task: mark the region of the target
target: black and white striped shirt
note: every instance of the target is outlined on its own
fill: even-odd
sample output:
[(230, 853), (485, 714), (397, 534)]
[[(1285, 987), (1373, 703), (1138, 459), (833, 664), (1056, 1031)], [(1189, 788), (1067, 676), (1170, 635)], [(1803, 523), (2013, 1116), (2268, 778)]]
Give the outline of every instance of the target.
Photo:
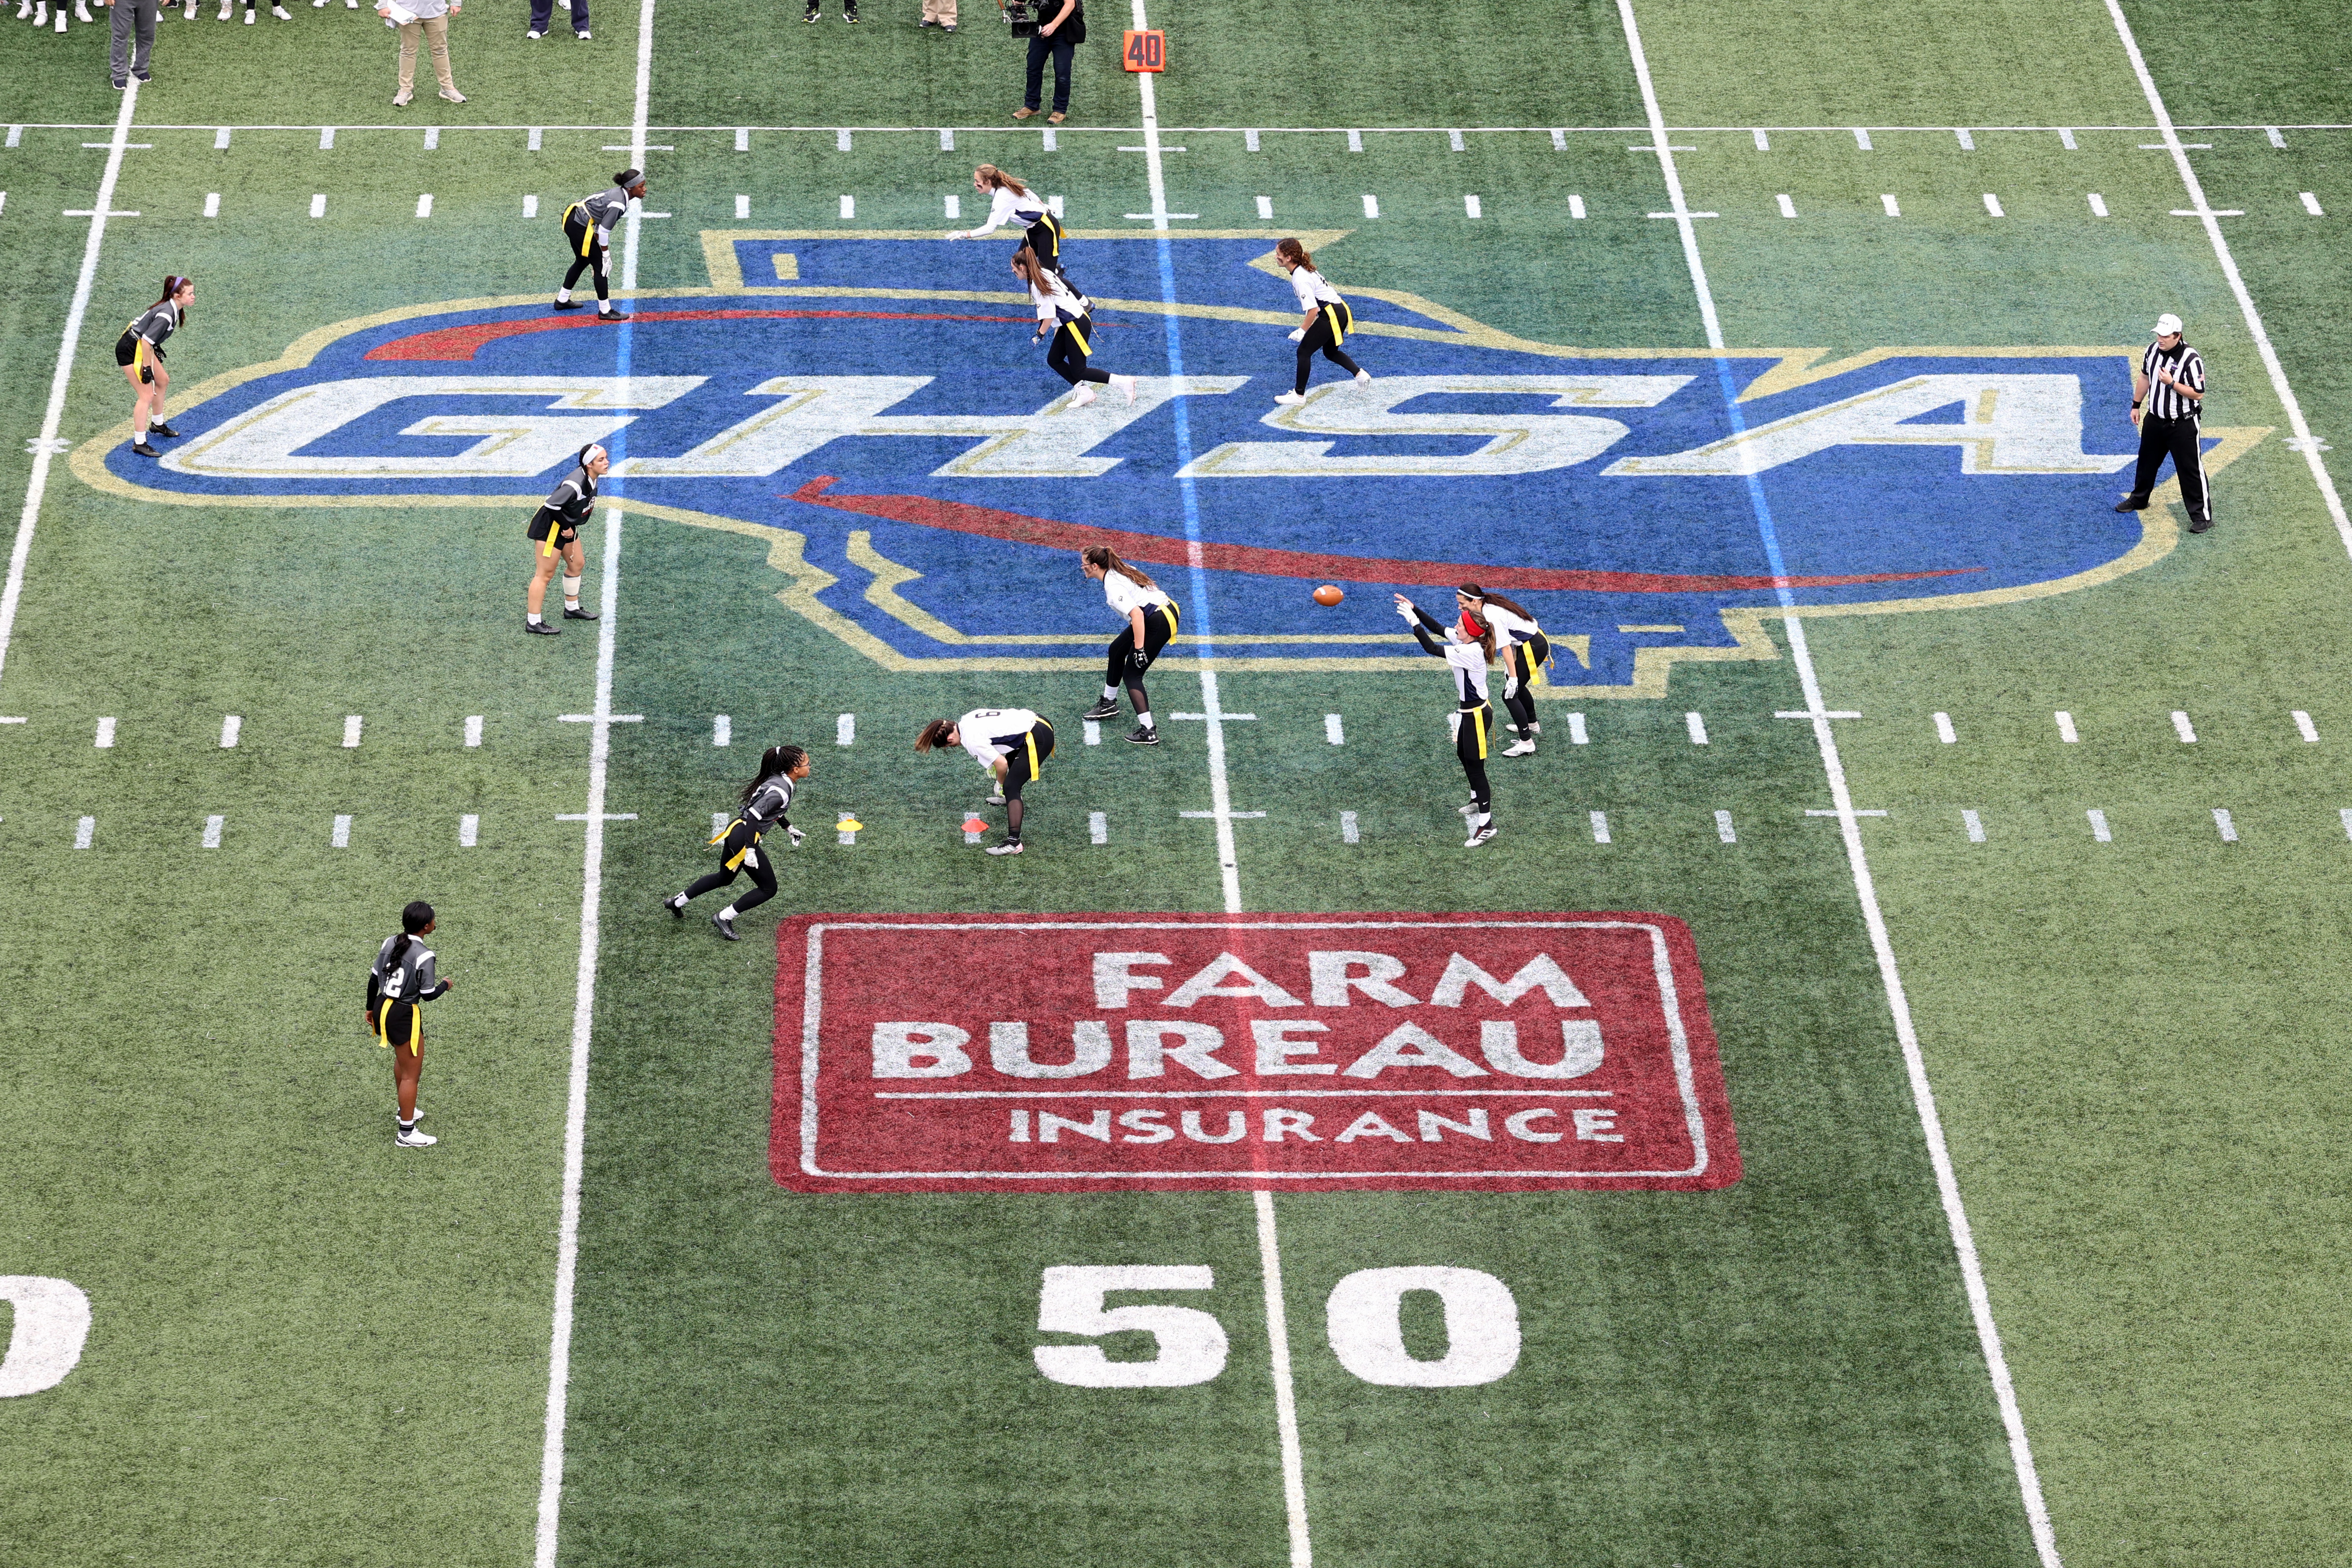
[[(2202, 356), (2183, 339), (2168, 352), (2154, 342), (2149, 344), (2141, 361), (2141, 372), (2149, 383), (2145, 412), (2154, 416), (2167, 419), (2193, 418), (2199, 415), (2206, 383)], [(2197, 395), (2185, 395), (2157, 377), (2159, 370), (2189, 386)]]

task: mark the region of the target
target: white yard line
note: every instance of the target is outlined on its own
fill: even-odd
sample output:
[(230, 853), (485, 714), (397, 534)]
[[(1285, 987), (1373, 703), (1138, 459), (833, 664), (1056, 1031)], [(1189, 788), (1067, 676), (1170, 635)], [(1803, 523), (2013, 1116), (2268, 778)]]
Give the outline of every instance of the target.
[[(1901, 1050), (1982, 1353), (1986, 1361), (2032, 1539), (2043, 1568), (2061, 1568), (2053, 1528), (1948, 1148), (1863, 842), (1850, 789), (1800, 616), (1783, 621), (1832, 800), (1853, 883)], [(1721, 352), (1726, 345), (1671, 151), (1670, 139), (1644, 55), (1631, 0), (1617, 0), (1622, 25), (1710, 347)]]
[(2289, 446), (2302, 454), (2348, 555), (2352, 553), (2352, 520), (2321, 457), (2321, 443), (2315, 439), (2220, 226), (2148, 68), (2118, 0), (2105, 0), (2108, 12), (2158, 125), (2163, 142), (2202, 225), (2294, 434)]
[(33, 460), (4, 587), (0, 587), (0, 670), (4, 668), (37, 521), (53, 459), (64, 447), (60, 431), (80, 332), (89, 304), (106, 227), (121, 168), (139, 92), (136, 81), (124, 91), (93, 207), (83, 258), (63, 329), (41, 431), (33, 447)]
[[(617, 593), (625, 509), (614, 506), (606, 518), (600, 598), (599, 648), (590, 728), (591, 749), (584, 815), (583, 883), (567, 1100), (563, 1168), (534, 1568), (556, 1568), (564, 1467), (571, 1346), (578, 1262), (588, 1078), (601, 920), (601, 886), (616, 640)], [(647, 135), (655, 0), (641, 0), (631, 163), (640, 168)], [(622, 289), (635, 286), (639, 238), (638, 215), (633, 205), (625, 232)], [(623, 352), (633, 327), (622, 326)]]
[[(1264, 1289), (1291, 1568), (1311, 1568), (1313, 1559), (1303, 1472), (1303, 1458), (1283, 1296), (1273, 1193), (1262, 1190), (1253, 1194)], [(1243, 912), (1224, 746), (1223, 717), (1217, 677), (1205, 656), (1200, 680), (1224, 911), (1234, 914)], [(1150, 217), (1153, 229), (1164, 236), (1170, 225), (1153, 75), (1140, 72), (1137, 77), (1143, 123), (1141, 133), (1150, 199)], [(1210, 631), (1198, 566), (1192, 574), (1195, 604), (1203, 632)], [(1148, 30), (1145, 0), (1132, 0), (1132, 26), (1139, 31)]]
[(615, 643), (617, 581), (624, 512), (615, 507), (607, 515), (601, 591), (598, 656), (584, 821), (583, 889), (568, 1089), (563, 1175), (537, 1533), (536, 1568), (555, 1568), (565, 1452), (565, 1428), (584, 1151), (584, 1126), (601, 916), (601, 879)]

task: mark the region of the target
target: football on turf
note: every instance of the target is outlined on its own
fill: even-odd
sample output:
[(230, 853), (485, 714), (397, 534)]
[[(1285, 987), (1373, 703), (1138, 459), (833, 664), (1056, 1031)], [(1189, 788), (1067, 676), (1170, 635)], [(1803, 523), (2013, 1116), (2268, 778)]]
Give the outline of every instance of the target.
[(1339, 605), (1344, 597), (1342, 590), (1336, 585), (1327, 584), (1314, 590), (1313, 596), (1316, 602), (1328, 607)]

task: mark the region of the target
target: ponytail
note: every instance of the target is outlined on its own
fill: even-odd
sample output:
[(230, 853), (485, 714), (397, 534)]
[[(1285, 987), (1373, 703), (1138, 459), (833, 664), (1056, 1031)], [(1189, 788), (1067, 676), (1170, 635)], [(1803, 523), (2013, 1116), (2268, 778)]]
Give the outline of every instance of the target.
[[(162, 296), (150, 310), (172, 301), (181, 289), (193, 283), (193, 279), (178, 275), (167, 275), (164, 279)], [(189, 315), (188, 311), (183, 310), (179, 313), (179, 325), (184, 329), (187, 324)]]
[(806, 754), (803, 748), (793, 745), (776, 745), (766, 749), (761, 756), (757, 774), (742, 790), (739, 803), (747, 806), (763, 784), (775, 775), (792, 773), (805, 760)]
[(997, 189), (1010, 190), (1022, 196), (1030, 196), (1033, 193), (1023, 182), (993, 164), (985, 163), (977, 166), (973, 173), (992, 190)]
[(1487, 591), (1475, 583), (1466, 583), (1457, 586), (1457, 594), (1496, 606), (1507, 613), (1526, 621), (1531, 626), (1538, 624), (1537, 617), (1526, 608), (1509, 598)]
[(1096, 545), (1084, 548), (1081, 552), (1082, 561), (1108, 573), (1116, 572), (1144, 589), (1158, 591), (1158, 585), (1151, 577), (1126, 562), (1112, 548)]
[(1276, 249), (1276, 258), (1291, 261), (1310, 271), (1316, 270), (1311, 256), (1296, 237), (1285, 237), (1278, 241)]
[(957, 728), (953, 721), (944, 719), (936, 719), (925, 724), (915, 743), (915, 749), (919, 752), (927, 752), (948, 744), (948, 737)]

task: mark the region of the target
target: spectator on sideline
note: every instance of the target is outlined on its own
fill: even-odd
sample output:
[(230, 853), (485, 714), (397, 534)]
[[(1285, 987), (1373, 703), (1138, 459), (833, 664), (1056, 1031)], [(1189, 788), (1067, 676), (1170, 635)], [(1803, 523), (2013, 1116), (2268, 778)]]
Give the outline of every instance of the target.
[(402, 109), (411, 103), (420, 32), (425, 40), (442, 99), (458, 104), (467, 100), (456, 87), (450, 62), (446, 31), (448, 18), (462, 12), (462, 0), (379, 0), (375, 11), (398, 30), (400, 44), (397, 92), (392, 106)]
[(2189, 532), (2200, 534), (2212, 527), (2211, 500), (2201, 458), (2200, 413), (2207, 382), (2201, 354), (2186, 343), (2179, 318), (2166, 312), (2155, 322), (2155, 336), (2135, 374), (2130, 420), (2140, 428), (2141, 438), (2133, 489), (2115, 509), (2118, 512), (2147, 510), (2158, 468), (2169, 455), (2190, 521)]
[(1048, 122), (1056, 126), (1066, 121), (1075, 47), (1086, 40), (1085, 21), (1081, 0), (1044, 0), (1040, 11), (1058, 6), (1050, 21), (1043, 21), (1029, 40), (1024, 107), (1013, 113), (1016, 120), (1026, 120), (1039, 112), (1044, 65), (1050, 56), (1055, 68), (1055, 98)]
[[(16, 18), (22, 20), (30, 19), (37, 29), (47, 26), (52, 7), (49, 0), (22, 0)], [(64, 34), (68, 26), (67, 6), (63, 0), (55, 0), (55, 31)], [(76, 19), (87, 24), (94, 21), (87, 8), (88, 0), (74, 0), (73, 12)]]
[(957, 0), (923, 0), (921, 16), (918, 24), (919, 28), (938, 25), (945, 34), (957, 31), (958, 12)]
[(131, 78), (143, 83), (152, 79), (150, 63), (159, 10), (159, 0), (117, 0), (113, 6), (110, 62), (111, 85), (118, 89), (126, 89)]
[[(531, 0), (530, 15), (526, 37), (531, 40), (540, 40), (551, 30), (554, 0)], [(568, 0), (572, 30), (580, 41), (591, 40), (589, 0)]]

